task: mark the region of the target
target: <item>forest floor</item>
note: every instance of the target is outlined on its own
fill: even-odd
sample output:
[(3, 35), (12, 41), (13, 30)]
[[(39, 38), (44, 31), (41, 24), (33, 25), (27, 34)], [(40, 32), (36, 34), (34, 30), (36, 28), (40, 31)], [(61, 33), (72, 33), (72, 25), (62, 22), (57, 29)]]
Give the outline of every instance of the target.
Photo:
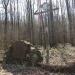
[[(74, 65), (75, 67), (75, 47), (74, 47), (69, 44), (64, 44), (66, 45), (60, 44), (58, 44), (56, 48), (53, 48), (49, 49), (49, 61), (50, 69), (54, 67), (55, 66), (60, 66), (61, 67), (62, 65), (63, 68), (71, 66), (71, 68), (69, 69), (70, 71), (73, 65), (73, 71), (75, 69)], [(63, 69), (66, 71), (64, 72), (59, 72), (61, 71), (55, 72), (51, 71), (47, 70), (49, 71), (40, 68), (38, 67), (28, 67), (28, 68), (24, 66), (26, 65), (12, 65), (8, 64), (10, 65), (6, 65), (6, 69), (3, 69), (1, 65), (0, 68), (0, 75), (75, 75), (75, 71), (71, 72), (67, 72), (66, 73), (67, 69)], [(47, 53), (46, 55), (46, 50), (43, 51), (42, 47), (41, 50), (40, 50), (44, 58), (43, 64), (46, 64), (46, 59)], [(62, 68), (61, 70), (63, 70)]]
[[(70, 64), (75, 62), (75, 47), (73, 46), (70, 45), (72, 44), (68, 44), (68, 43), (64, 45), (62, 44), (58, 44), (56, 48), (51, 48), (49, 51), (49, 64), (52, 65), (65, 66), (71, 65)], [(46, 63), (46, 58), (47, 54), (45, 49), (45, 51), (41, 50), (42, 56), (43, 54), (44, 59), (43, 63)]]

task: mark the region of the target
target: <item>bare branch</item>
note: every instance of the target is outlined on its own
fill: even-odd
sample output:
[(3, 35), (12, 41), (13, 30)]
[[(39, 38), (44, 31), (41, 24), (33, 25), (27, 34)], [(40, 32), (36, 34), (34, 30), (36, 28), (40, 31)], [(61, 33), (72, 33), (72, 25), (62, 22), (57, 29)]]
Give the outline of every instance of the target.
[(9, 0), (1, 0), (4, 8), (8, 6)]
[[(50, 10), (38, 12), (38, 9), (34, 14), (34, 15), (42, 13), (50, 12)], [(60, 9), (58, 8), (53, 8), (55, 9), (51, 9), (54, 11)]]

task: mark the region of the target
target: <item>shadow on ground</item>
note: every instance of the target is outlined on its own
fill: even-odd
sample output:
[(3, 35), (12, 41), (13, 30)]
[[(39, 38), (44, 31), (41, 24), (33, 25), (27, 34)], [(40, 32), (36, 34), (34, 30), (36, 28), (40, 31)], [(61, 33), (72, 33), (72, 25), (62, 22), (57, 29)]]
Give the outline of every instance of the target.
[[(62, 75), (75, 75), (75, 62), (73, 63), (68, 66), (57, 66), (47, 65), (41, 64), (37, 67), (26, 67), (23, 65), (17, 65), (7, 64), (3, 66), (3, 69), (7, 71), (8, 72), (12, 73), (12, 75), (58, 75), (59, 72), (60, 74), (60, 75), (64, 74)], [(50, 74), (53, 73), (55, 74)]]
[(57, 72), (64, 73), (75, 73), (75, 62), (72, 63), (66, 66), (56, 66), (58, 65), (54, 66), (52, 65), (48, 65), (40, 64), (39, 66), (43, 68), (41, 69), (45, 69), (47, 71), (57, 73)]

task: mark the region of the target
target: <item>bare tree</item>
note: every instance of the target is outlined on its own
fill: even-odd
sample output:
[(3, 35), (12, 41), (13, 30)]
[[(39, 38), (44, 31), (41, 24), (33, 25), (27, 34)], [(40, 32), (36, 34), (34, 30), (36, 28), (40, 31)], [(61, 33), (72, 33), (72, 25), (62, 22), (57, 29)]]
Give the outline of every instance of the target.
[(72, 21), (71, 16), (70, 7), (69, 0), (65, 0), (67, 9), (67, 12), (69, 24), (70, 36), (69, 35), (70, 39), (69, 41), (72, 45), (73, 44), (73, 40), (72, 36), (73, 38), (72, 33)]
[(20, 39), (20, 27), (19, 22), (20, 18), (19, 11), (19, 0), (17, 0), (17, 27), (18, 37), (17, 35), (18, 39), (19, 41)]
[(7, 13), (7, 9), (9, 1), (10, 0), (2, 0), (2, 2), (5, 12), (5, 20), (4, 33), (4, 44), (5, 42), (4, 46), (5, 50), (7, 47), (7, 20), (8, 22)]
[(27, 4), (27, 26), (28, 24), (27, 29), (27, 34), (29, 39), (28, 40), (33, 43), (34, 43), (34, 38), (33, 25), (33, 16), (32, 7), (31, 0), (26, 0)]
[(50, 12), (48, 18), (48, 23), (49, 21), (48, 25), (49, 37), (49, 43), (51, 47), (55, 44), (54, 41), (55, 43), (54, 38), (54, 29), (53, 16), (53, 11), (52, 4), (52, 0), (49, 0), (50, 8)]
[(13, 9), (12, 4), (13, 4), (12, 0), (10, 0), (10, 15), (11, 27), (11, 33), (10, 38), (11, 36), (11, 42), (13, 39)]

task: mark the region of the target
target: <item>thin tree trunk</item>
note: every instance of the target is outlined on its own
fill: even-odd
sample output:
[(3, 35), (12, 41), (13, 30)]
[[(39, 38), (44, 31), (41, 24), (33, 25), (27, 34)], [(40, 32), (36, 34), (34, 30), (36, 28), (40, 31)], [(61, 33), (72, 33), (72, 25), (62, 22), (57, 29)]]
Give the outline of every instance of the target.
[(10, 1), (10, 14), (11, 26), (11, 37), (10, 35), (11, 39), (11, 43), (13, 39), (13, 16), (12, 5), (11, 0)]
[(70, 38), (69, 42), (72, 44), (73, 43), (72, 32), (72, 21), (71, 17), (70, 6), (68, 0), (65, 0), (67, 9), (67, 13), (69, 22), (69, 26), (70, 34)]
[(48, 16), (48, 26), (49, 38), (49, 43), (51, 47), (54, 46), (55, 42), (54, 37), (54, 28), (53, 17), (53, 13), (52, 4), (52, 0), (49, 1), (50, 5), (50, 11), (49, 15), (51, 16)]
[(7, 47), (7, 6), (5, 6), (5, 21), (4, 32), (4, 49), (8, 48)]

